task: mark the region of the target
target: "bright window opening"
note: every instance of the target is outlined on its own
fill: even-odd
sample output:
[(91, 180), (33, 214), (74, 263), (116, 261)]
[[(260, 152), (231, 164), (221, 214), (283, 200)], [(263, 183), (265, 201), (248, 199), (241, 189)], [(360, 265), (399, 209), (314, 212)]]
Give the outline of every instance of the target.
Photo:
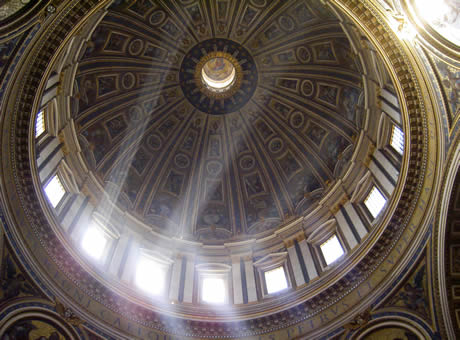
[(225, 282), (223, 278), (208, 277), (204, 277), (202, 283), (202, 299), (204, 302), (217, 304), (221, 303), (225, 303), (226, 299), (226, 287)]
[(45, 192), (48, 199), (53, 207), (55, 208), (59, 203), (65, 194), (65, 189), (64, 189), (62, 184), (57, 175), (55, 175), (48, 183), (45, 187)]
[(81, 245), (84, 251), (91, 257), (95, 260), (100, 260), (102, 256), (107, 245), (108, 241), (106, 234), (102, 231), (100, 227), (93, 225), (91, 225), (86, 231), (83, 237)]
[(217, 57), (211, 59), (207, 62), (202, 69), (202, 76), (204, 83), (208, 85), (212, 89), (217, 89), (215, 90), (223, 89), (227, 87), (232, 84), (235, 78), (236, 71), (234, 67), (230, 61), (225, 58), (221, 57)]
[(404, 150), (404, 134), (402, 130), (397, 126), (393, 124), (392, 131), (390, 141), (390, 145), (400, 154), (402, 155)]
[(331, 264), (339, 258), (344, 254), (344, 251), (336, 235), (334, 235), (325, 242), (320, 246), (322, 252), (327, 265)]
[(154, 295), (159, 295), (163, 294), (165, 289), (166, 273), (167, 269), (165, 265), (159, 263), (153, 259), (143, 256), (139, 261), (136, 268), (135, 282), (136, 286), (145, 292)]
[(380, 191), (374, 186), (365, 200), (364, 203), (373, 217), (374, 218), (376, 218), (382, 210), (386, 202), (386, 199)]
[(44, 114), (43, 110), (40, 110), (38, 114), (37, 114), (35, 126), (35, 136), (38, 137), (45, 132), (45, 125)]
[(460, 45), (460, 22), (458, 19), (458, 9), (459, 5), (457, 0), (416, 0), (414, 2), (421, 17), (426, 21), (446, 39), (452, 41), (455, 45)]
[(267, 290), (268, 295), (269, 294), (274, 293), (285, 289), (288, 288), (288, 285), (284, 269), (283, 267), (279, 267), (272, 270), (267, 271), (264, 273)]

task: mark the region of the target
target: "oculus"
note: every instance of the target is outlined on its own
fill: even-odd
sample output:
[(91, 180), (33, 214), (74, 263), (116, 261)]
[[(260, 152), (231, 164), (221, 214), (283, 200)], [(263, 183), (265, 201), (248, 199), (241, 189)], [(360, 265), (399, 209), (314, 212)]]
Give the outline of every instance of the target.
[(228, 99), (237, 94), (238, 90), (240, 89), (243, 78), (242, 68), (236, 58), (228, 53), (220, 51), (214, 51), (216, 52), (211, 52), (202, 57), (198, 64), (196, 65), (194, 77), (197, 88), (200, 90), (201, 95), (204, 95), (214, 103), (218, 100), (222, 103), (222, 99)]
[(205, 63), (201, 70), (202, 78), (203, 83), (212, 91), (217, 92), (223, 92), (227, 90), (234, 84), (236, 73), (235, 68), (230, 60), (224, 57), (214, 57)]
[(254, 60), (248, 51), (243, 46), (236, 42), (228, 39), (214, 38), (199, 43), (190, 49), (183, 59), (179, 73), (181, 88), (185, 97), (196, 108), (202, 112), (214, 115), (220, 115), (234, 112), (242, 108), (252, 97), (257, 86), (258, 76), (257, 68)]

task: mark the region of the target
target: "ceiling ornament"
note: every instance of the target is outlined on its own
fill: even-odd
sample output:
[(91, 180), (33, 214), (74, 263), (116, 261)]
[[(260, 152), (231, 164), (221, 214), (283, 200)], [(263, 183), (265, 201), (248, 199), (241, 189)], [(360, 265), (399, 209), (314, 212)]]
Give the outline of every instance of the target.
[[(243, 107), (249, 100), (252, 96), (257, 86), (257, 68), (253, 58), (245, 48), (236, 42), (225, 39), (209, 39), (194, 46), (183, 59), (179, 76), (182, 90), (186, 98), (198, 109), (203, 112), (213, 115), (219, 115), (234, 112)], [(222, 81), (219, 77), (226, 72), (230, 72), (225, 79), (229, 80), (233, 73), (233, 78), (222, 88), (217, 88), (208, 82), (217, 80), (217, 84)], [(221, 66), (213, 62), (221, 62)], [(209, 67), (213, 63), (213, 70)]]

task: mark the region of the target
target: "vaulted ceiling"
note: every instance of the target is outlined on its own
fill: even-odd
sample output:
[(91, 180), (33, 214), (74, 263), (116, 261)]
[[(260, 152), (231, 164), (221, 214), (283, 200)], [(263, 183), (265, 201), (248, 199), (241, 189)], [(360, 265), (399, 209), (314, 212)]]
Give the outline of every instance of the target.
[[(420, 34), (411, 41), (402, 36), (410, 18), (400, 8), (414, 1), (320, 0), (286, 1), (272, 0), (117, 0), (50, 0), (30, 3), (0, 26), (0, 135), (2, 143), (0, 182), (0, 303), (0, 333), (15, 337), (20, 332), (33, 336), (93, 339), (104, 338), (240, 338), (253, 339), (318, 338), (351, 339), (397, 337), (438, 339), (454, 334), (455, 316), (459, 316), (458, 272), (458, 191), (454, 179), (459, 164), (459, 118), (454, 93), (458, 57), (443, 40), (427, 43), (434, 35), (417, 27)], [(203, 89), (199, 69), (211, 54), (225, 55), (235, 66), (238, 81), (224, 94)], [(136, 287), (135, 277), (143, 256), (160, 261), (167, 271), (164, 295), (153, 297)], [(222, 305), (207, 304), (202, 298), (203, 276), (218, 274), (226, 283), (227, 302)], [(104, 235), (103, 256), (99, 262), (83, 247), (86, 232), (97, 227)], [(282, 263), (289, 289), (268, 295), (266, 273)], [(380, 215), (373, 219), (364, 202), (371, 188), (381, 188), (386, 200)], [(322, 246), (333, 234), (344, 253), (336, 262), (325, 262)], [(64, 194), (55, 207), (46, 190), (50, 178), (61, 178)], [(404, 138), (402, 155), (389, 144), (392, 127), (398, 127)], [(43, 134), (34, 132), (39, 110), (46, 118)]]
[[(208, 241), (238, 239), (272, 230), (289, 217), (306, 214), (327, 191), (328, 185), (341, 177), (354, 151), (354, 141), (362, 128), (363, 114), (362, 66), (336, 16), (319, 1), (289, 1), (252, 0), (248, 2), (220, 1), (209, 3), (182, 1), (138, 1), (131, 4), (121, 1), (115, 2), (95, 29), (80, 58), (74, 82), (72, 114), (86, 162), (114, 202), (160, 232)], [(200, 91), (193, 80), (198, 61), (212, 51), (226, 51), (242, 66), (242, 86), (229, 98), (214, 98)]]

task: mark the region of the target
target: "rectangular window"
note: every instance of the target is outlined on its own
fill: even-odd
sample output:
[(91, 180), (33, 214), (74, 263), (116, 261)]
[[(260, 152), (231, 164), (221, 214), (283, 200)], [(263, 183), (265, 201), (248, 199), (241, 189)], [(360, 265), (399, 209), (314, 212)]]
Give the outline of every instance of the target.
[(390, 139), (390, 144), (393, 148), (396, 151), (401, 155), (403, 154), (404, 148), (404, 133), (398, 126), (394, 125), (392, 127), (392, 131)]
[(225, 280), (221, 277), (204, 276), (202, 282), (201, 293), (202, 301), (207, 303), (220, 304), (225, 303), (227, 300), (226, 285)]
[(342, 246), (336, 235), (331, 236), (328, 240), (319, 246), (321, 250), (327, 265), (329, 265), (334, 262), (344, 254), (344, 251)]
[(61, 201), (65, 194), (65, 190), (58, 176), (56, 174), (48, 183), (45, 187), (45, 192), (48, 199), (53, 207), (56, 208), (60, 201)]
[(364, 203), (374, 219), (377, 217), (382, 210), (386, 202), (386, 199), (380, 191), (374, 186), (369, 193), (367, 197), (364, 201)]
[(104, 231), (99, 227), (97, 225), (91, 224), (85, 232), (82, 240), (81, 245), (83, 249), (89, 256), (95, 260), (100, 261), (108, 243), (108, 237)]
[(44, 110), (40, 110), (37, 115), (35, 125), (35, 136), (38, 137), (42, 134), (44, 133), (45, 129)]
[(166, 282), (167, 266), (147, 256), (143, 255), (137, 264), (136, 270), (135, 281), (136, 286), (145, 292), (152, 295), (161, 295), (165, 292)]
[(270, 270), (264, 272), (265, 281), (267, 290), (267, 293), (270, 294), (278, 292), (287, 288), (288, 288), (288, 285), (284, 269), (282, 266), (277, 268)]

